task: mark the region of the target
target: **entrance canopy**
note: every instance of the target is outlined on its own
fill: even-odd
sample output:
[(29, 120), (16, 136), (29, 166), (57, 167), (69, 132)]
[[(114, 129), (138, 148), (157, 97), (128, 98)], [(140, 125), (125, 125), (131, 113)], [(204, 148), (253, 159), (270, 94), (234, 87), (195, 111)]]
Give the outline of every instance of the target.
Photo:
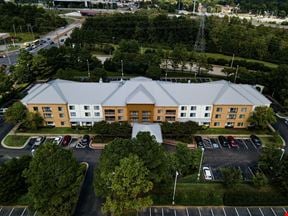
[(163, 143), (161, 128), (160, 124), (155, 123), (151, 124), (146, 124), (134, 123), (133, 125), (132, 134), (132, 138), (135, 138), (139, 132), (150, 132), (150, 136), (151, 135), (155, 136), (157, 142), (159, 143)]

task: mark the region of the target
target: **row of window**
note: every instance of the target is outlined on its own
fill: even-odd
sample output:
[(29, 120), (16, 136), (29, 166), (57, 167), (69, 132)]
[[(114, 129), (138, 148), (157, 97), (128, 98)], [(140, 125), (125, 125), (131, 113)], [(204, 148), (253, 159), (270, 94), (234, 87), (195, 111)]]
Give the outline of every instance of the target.
[[(105, 115), (115, 115), (115, 109), (106, 109), (105, 111)], [(117, 111), (118, 115), (122, 115), (124, 113), (124, 109), (117, 109)]]
[[(46, 124), (48, 126), (55, 126), (55, 123), (52, 121), (47, 121)], [(60, 122), (61, 127), (62, 126), (65, 126), (65, 122)]]
[[(228, 122), (227, 121), (226, 126), (233, 127), (235, 126), (234, 122)], [(244, 126), (244, 122), (238, 122), (237, 125), (239, 127), (243, 127)], [(221, 126), (221, 122), (214, 122), (214, 126)]]
[[(228, 109), (228, 112), (233, 113), (237, 113), (238, 112), (238, 108), (232, 107)], [(216, 110), (216, 112), (223, 112), (223, 108), (219, 107), (217, 107)], [(245, 107), (243, 108), (242, 109), (241, 107), (240, 112), (246, 113), (244, 112), (247, 112), (247, 108)]]
[[(72, 117), (76, 117), (77, 116), (76, 112), (70, 112), (70, 116)], [(84, 115), (86, 117), (91, 117), (91, 112), (85, 112)], [(100, 117), (100, 112), (94, 112), (94, 117)]]
[[(180, 116), (183, 117), (187, 117), (187, 114), (185, 113), (180, 113)], [(192, 117), (196, 117), (196, 113), (190, 113), (189, 116)], [(205, 112), (204, 117), (210, 117), (211, 114), (210, 113), (206, 113)]]
[[(52, 112), (52, 108), (47, 106), (48, 107), (42, 107), (42, 111), (45, 112)], [(63, 107), (57, 107), (57, 109), (59, 112), (63, 112), (64, 108), (63, 110)], [(37, 112), (39, 111), (39, 107), (33, 107), (33, 109), (36, 113)]]
[[(90, 110), (91, 108), (91, 106), (87, 105), (84, 105), (82, 106), (84, 110)], [(69, 105), (69, 110), (75, 110), (75, 105)], [(93, 105), (93, 109), (96, 110), (100, 110), (100, 106), (96, 105), (94, 107)]]
[[(188, 107), (186, 106), (181, 106), (181, 111), (187, 111), (188, 109)], [(197, 108), (197, 106), (191, 106), (190, 109), (191, 111), (195, 111)], [(205, 109), (206, 111), (210, 111), (211, 110), (211, 106), (206, 106)]]
[[(236, 119), (237, 118), (237, 114), (228, 114), (226, 118), (229, 119)], [(239, 114), (239, 119), (243, 119), (247, 116), (245, 114)], [(222, 116), (221, 114), (216, 114), (215, 117), (215, 119), (219, 119), (223, 117)]]

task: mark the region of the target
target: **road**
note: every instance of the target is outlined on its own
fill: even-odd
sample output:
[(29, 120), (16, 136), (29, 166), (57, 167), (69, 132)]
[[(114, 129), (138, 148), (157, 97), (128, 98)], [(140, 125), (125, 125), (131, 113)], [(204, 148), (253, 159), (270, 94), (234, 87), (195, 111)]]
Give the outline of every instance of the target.
[[(41, 45), (34, 49), (29, 52), (32, 54), (37, 54), (39, 50), (44, 49), (48, 49), (54, 46), (60, 45), (60, 41), (61, 39), (66, 37), (71, 34), (74, 29), (76, 28), (80, 28), (82, 24), (82, 20), (75, 19), (75, 22), (64, 27), (59, 28), (45, 35), (41, 36), (40, 40), (41, 39), (45, 39), (49, 38), (56, 44), (52, 44), (46, 43), (42, 45)], [(0, 58), (0, 66), (1, 64), (8, 65), (14, 65), (17, 63), (17, 59), (19, 54), (19, 51), (15, 51), (7, 54), (7, 57), (3, 58)]]

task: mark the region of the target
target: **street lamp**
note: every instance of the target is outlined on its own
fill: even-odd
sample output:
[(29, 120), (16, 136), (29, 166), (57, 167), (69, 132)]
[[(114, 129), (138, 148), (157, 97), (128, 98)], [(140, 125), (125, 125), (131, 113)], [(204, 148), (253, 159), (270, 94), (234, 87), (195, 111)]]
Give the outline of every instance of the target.
[(123, 60), (121, 60), (121, 73), (122, 79), (124, 75), (123, 68)]
[(87, 64), (88, 74), (88, 78), (90, 78), (90, 71), (89, 64), (89, 60), (87, 58), (86, 62), (87, 60)]
[(281, 150), (282, 152), (281, 156), (279, 161), (281, 161), (284, 155), (285, 151), (286, 150), (282, 148)]
[(202, 152), (200, 161), (198, 174), (197, 179), (198, 182), (200, 179), (201, 166), (202, 166), (203, 157), (205, 149), (202, 147), (201, 150)]
[(175, 203), (175, 197), (176, 189), (177, 179), (179, 174), (177, 170), (176, 172), (174, 186), (173, 196), (172, 201), (172, 205), (176, 204)]

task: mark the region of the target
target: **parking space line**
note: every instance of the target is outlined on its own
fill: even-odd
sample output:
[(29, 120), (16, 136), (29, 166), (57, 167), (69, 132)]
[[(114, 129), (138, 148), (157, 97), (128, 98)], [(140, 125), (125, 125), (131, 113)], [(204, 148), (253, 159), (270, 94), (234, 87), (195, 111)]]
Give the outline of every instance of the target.
[(13, 207), (8, 216), (11, 216), (14, 210), (14, 209)]
[(186, 212), (187, 216), (190, 216), (189, 213), (188, 209), (186, 207)]
[(222, 207), (222, 208), (224, 215), (224, 216), (228, 216), (226, 214), (225, 208)]
[(164, 216), (164, 211), (162, 207), (162, 216)]
[(250, 211), (248, 207), (247, 210), (250, 216), (252, 216), (251, 212)]
[(36, 210), (33, 216), (36, 216), (37, 212)]
[(197, 210), (198, 208), (199, 216), (202, 216), (202, 214), (199, 207), (198, 206)]
[(262, 210), (261, 209), (260, 207), (259, 210), (260, 211), (262, 216), (264, 216), (264, 214)]
[(20, 216), (23, 216), (27, 208), (25, 208)]
[(239, 216), (238, 210), (235, 208), (234, 208), (237, 215), (238, 216)]
[(241, 139), (242, 144), (244, 144), (244, 145), (248, 151), (248, 149), (249, 149), (246, 143)]
[(176, 209), (174, 209), (174, 215), (177, 216)]
[(282, 208), (285, 213), (286, 211), (286, 210), (283, 206)]
[(211, 207), (210, 211), (212, 215), (213, 216), (214, 216), (214, 213), (212, 208)]
[(1, 214), (2, 209), (1, 207), (0, 212)]
[(209, 167), (211, 171), (212, 180), (215, 180), (214, 175), (212, 169), (212, 167), (210, 165)]
[(274, 216), (278, 216), (277, 215), (273, 209), (274, 208), (270, 208)]
[(250, 167), (248, 165), (248, 168), (249, 172), (253, 175), (251, 176), (255, 176)]
[(256, 150), (258, 150), (258, 149), (252, 141), (250, 139), (250, 141)]

